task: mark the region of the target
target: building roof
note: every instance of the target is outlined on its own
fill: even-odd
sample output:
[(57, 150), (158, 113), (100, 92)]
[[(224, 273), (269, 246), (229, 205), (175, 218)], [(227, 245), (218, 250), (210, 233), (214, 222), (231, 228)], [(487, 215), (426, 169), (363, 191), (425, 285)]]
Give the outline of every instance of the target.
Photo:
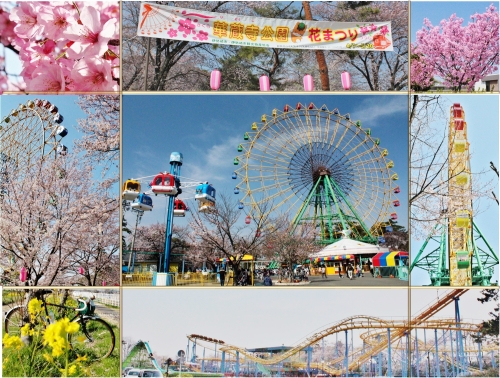
[(481, 79), (483, 82), (490, 81), (498, 80), (499, 79), (499, 75), (498, 73), (496, 74), (492, 74), (488, 75)]
[(343, 238), (329, 245), (320, 251), (310, 256), (312, 260), (313, 259), (319, 257), (333, 256), (337, 255), (350, 254), (376, 254), (382, 252), (389, 252), (388, 248), (377, 245), (370, 244), (347, 238)]

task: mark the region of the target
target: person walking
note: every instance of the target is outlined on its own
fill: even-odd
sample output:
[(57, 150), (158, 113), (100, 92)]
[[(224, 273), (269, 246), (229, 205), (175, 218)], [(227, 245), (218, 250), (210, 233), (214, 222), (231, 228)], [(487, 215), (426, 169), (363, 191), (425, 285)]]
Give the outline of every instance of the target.
[(225, 276), (225, 266), (224, 264), (220, 266), (219, 271), (220, 282), (221, 286), (224, 286)]
[(342, 278), (343, 277), (342, 272), (342, 264), (339, 264), (339, 269), (338, 267), (339, 271), (339, 278)]
[(325, 265), (322, 265), (321, 268), (322, 278), (326, 278), (325, 279), (327, 278), (326, 272), (326, 268)]
[(347, 276), (348, 276), (351, 281), (353, 277), (353, 271), (354, 269), (351, 263), (348, 263), (347, 270)]

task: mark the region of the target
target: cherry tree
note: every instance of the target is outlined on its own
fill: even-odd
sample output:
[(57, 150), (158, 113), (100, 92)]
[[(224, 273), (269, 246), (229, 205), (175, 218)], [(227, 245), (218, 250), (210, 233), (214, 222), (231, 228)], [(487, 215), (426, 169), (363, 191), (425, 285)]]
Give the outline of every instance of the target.
[(77, 155), (66, 155), (50, 161), (42, 161), (23, 172), (9, 169), (6, 173), (0, 204), (2, 215), (0, 226), (0, 246), (2, 250), (0, 264), (17, 272), (25, 267), (28, 279), (25, 285), (62, 285), (82, 283), (78, 273), (83, 266), (86, 271), (86, 284), (101, 284), (102, 280), (111, 279), (110, 283), (118, 283), (118, 265), (115, 257), (120, 241), (117, 217), (118, 201), (94, 183), (92, 166), (82, 164)]
[(415, 52), (415, 46), (412, 44), (410, 48), (411, 55), (410, 56), (410, 62), (411, 82), (410, 86), (412, 91), (420, 92), (429, 90), (434, 82), (433, 73), (433, 67), (426, 59), (424, 54)]
[(219, 258), (227, 258), (229, 264), (235, 273), (235, 277), (239, 276), (240, 270), (239, 266), (245, 254), (257, 257), (261, 252), (262, 247), (266, 244), (266, 236), (269, 230), (269, 215), (264, 204), (252, 217), (250, 226), (242, 222), (242, 212), (238, 208), (238, 202), (224, 193), (218, 196), (217, 203), (215, 210), (205, 213), (191, 212), (192, 218), (190, 225), (190, 242), (191, 248), (187, 251), (186, 258), (195, 260), (197, 255), (201, 255), (209, 261), (214, 262)]
[[(419, 238), (426, 237), (434, 226), (447, 211), (449, 198), (447, 192), (448, 180), (448, 164), (449, 160), (448, 141), (449, 108), (451, 104), (445, 96), (413, 95), (410, 110), (410, 220), (412, 236)], [(481, 177), (487, 170), (472, 171), (472, 183), (471, 200), (477, 201), (481, 199), (491, 198), (492, 185), (493, 181)], [(475, 206), (475, 215), (483, 210)]]
[[(83, 119), (79, 119), (76, 128), (83, 133), (83, 137), (75, 141), (76, 152), (80, 151), (84, 153), (84, 157), (91, 163), (104, 168), (103, 173), (107, 172), (111, 167), (118, 168), (119, 160), (120, 138), (120, 98), (116, 95), (85, 95), (78, 98), (77, 103), (87, 116)], [(116, 169), (116, 175), (111, 182), (118, 181), (118, 173)]]
[[(433, 75), (441, 77), (444, 81), (444, 85), (457, 93), (465, 87), (470, 92), (478, 80), (498, 69), (499, 59), (499, 15), (497, 9), (491, 4), (484, 13), (471, 15), (469, 24), (463, 26), (463, 19), (454, 14), (447, 20), (442, 20), (438, 26), (433, 26), (429, 19), (424, 19), (424, 26), (416, 34), (416, 44), (413, 52), (416, 60), (419, 60), (432, 68)], [(422, 64), (412, 64), (411, 76), (415, 74), (417, 82), (422, 79)]]
[[(12, 8), (0, 7), (0, 43), (18, 55), (22, 67), (21, 76), (24, 83), (17, 89), (29, 91), (56, 93), (70, 91), (90, 91), (94, 92), (119, 91), (119, 25), (120, 11), (119, 2), (79, 2), (19, 2)], [(3, 69), (0, 78), (0, 88), (12, 90), (5, 82), (8, 76)]]

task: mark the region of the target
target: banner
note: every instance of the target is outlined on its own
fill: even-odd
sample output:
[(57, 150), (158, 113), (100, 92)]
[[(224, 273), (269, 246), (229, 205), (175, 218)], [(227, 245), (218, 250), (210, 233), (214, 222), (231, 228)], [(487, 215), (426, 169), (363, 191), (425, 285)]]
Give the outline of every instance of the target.
[(391, 22), (370, 22), (366, 23), (293, 20), (276, 19), (218, 13), (155, 4), (142, 1), (137, 34), (144, 37), (160, 38), (198, 42), (272, 48), (303, 49), (393, 51), (391, 28)]

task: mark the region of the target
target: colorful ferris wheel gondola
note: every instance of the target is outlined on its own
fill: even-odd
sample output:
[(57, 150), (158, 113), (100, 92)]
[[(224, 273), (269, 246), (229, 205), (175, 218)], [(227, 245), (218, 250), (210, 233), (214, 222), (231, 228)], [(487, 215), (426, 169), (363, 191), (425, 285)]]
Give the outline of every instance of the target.
[(216, 190), (212, 185), (207, 182), (198, 185), (196, 188), (195, 199), (199, 202), (198, 210), (203, 213), (204, 212), (208, 212), (215, 207), (216, 199)]
[(170, 196), (174, 196), (180, 193), (180, 180), (173, 175), (169, 173), (158, 173), (153, 179), (150, 184), (152, 191), (155, 195), (162, 194)]
[(123, 185), (123, 190), (122, 195), (123, 199), (127, 201), (131, 201), (138, 197), (141, 190), (141, 187), (140, 182), (132, 179), (130, 179), (125, 181)]
[(138, 196), (131, 205), (131, 208), (134, 209), (145, 211), (151, 211), (153, 208), (153, 203), (151, 197), (145, 194), (146, 193), (142, 193), (138, 195)]

